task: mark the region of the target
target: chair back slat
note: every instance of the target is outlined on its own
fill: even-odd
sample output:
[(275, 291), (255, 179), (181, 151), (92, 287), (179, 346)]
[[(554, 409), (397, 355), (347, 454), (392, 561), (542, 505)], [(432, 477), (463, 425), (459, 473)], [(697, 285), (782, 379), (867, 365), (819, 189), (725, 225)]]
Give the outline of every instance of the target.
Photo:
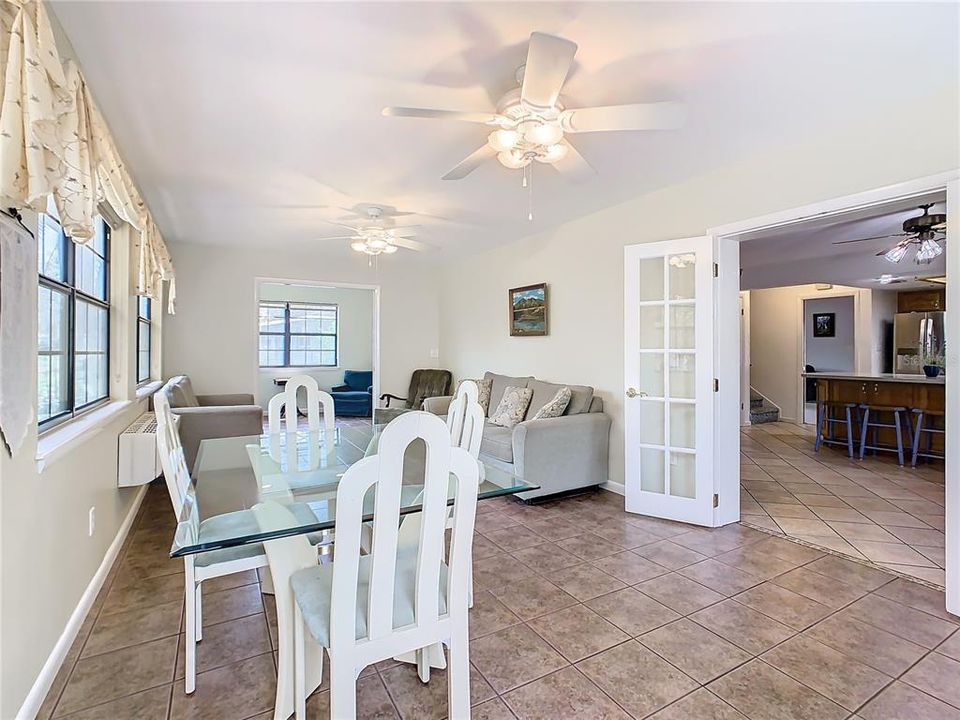
[(157, 446), (166, 485), (176, 517), (180, 519), (189, 488), (190, 474), (186, 464), (184, 451), (180, 440), (176, 419), (171, 410), (168, 396), (162, 390), (154, 394), (153, 400), (157, 424)]
[(268, 407), (268, 426), (270, 434), (291, 433), (296, 432), (298, 412), (297, 397), (300, 386), (306, 390), (306, 403), (309, 431), (321, 431), (320, 408), (323, 407), (323, 427), (332, 430), (335, 426), (335, 418), (334, 401), (330, 394), (319, 389), (317, 382), (313, 377), (306, 375), (293, 375), (285, 384), (284, 390), (271, 398)]
[(449, 406), (447, 417), (447, 425), (450, 432), (450, 441), (453, 446), (463, 448), (474, 458), (478, 458), (482, 439), (484, 415), (482, 407), (479, 403), (479, 392), (477, 384), (471, 380), (465, 380), (459, 387), (456, 396)]

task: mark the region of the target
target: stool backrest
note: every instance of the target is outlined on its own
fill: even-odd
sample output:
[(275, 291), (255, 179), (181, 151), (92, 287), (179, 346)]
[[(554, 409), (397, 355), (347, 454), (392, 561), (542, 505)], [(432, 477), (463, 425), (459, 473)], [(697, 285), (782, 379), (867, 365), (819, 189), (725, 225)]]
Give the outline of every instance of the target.
[(157, 423), (157, 447), (166, 484), (175, 515), (180, 519), (190, 482), (190, 474), (186, 464), (184, 451), (180, 439), (176, 419), (171, 410), (167, 393), (159, 392), (152, 395)]

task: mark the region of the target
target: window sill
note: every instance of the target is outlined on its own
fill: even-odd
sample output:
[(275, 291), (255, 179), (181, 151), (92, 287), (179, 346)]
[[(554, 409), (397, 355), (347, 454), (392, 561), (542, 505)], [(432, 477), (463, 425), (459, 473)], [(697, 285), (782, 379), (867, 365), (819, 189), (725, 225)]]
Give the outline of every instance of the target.
[(136, 396), (137, 400), (146, 398), (152, 395), (163, 386), (163, 380), (158, 380), (156, 381), (149, 381), (140, 386), (136, 390)]
[(96, 435), (102, 430), (123, 411), (132, 405), (132, 401), (114, 401), (108, 403), (66, 422), (38, 438), (36, 461), (38, 474), (65, 456), (70, 450)]

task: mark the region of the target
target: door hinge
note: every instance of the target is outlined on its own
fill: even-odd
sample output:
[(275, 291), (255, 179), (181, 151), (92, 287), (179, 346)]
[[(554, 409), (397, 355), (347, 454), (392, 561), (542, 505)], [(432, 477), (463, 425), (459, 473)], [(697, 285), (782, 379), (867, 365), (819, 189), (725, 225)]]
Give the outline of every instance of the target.
[(719, 495), (714, 493), (713, 498), (713, 507), (716, 508), (719, 506)]
[(718, 392), (719, 390), (719, 380), (716, 378), (714, 378), (714, 392)]
[(719, 275), (719, 268), (718, 263), (713, 263), (713, 275), (716, 279)]

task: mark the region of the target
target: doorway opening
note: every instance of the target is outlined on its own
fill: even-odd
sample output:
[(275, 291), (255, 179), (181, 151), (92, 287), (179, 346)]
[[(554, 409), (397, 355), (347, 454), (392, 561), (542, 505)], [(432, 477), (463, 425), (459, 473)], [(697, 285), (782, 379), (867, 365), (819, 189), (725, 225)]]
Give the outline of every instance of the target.
[(269, 278), (256, 278), (257, 317), (257, 334), (252, 354), (256, 376), (256, 400), (263, 408), (268, 405), (271, 397), (283, 390), (286, 380), (293, 375), (307, 375), (316, 380), (320, 389), (333, 394), (338, 424), (370, 423), (379, 387), (379, 289), (371, 286)]
[[(948, 256), (943, 232), (935, 236), (938, 252), (927, 263), (914, 261), (923, 242), (908, 243), (904, 252), (898, 251), (912, 218), (946, 213), (947, 193), (943, 187), (817, 215), (760, 229), (718, 234), (722, 263), (724, 241), (734, 240), (739, 258), (741, 323), (748, 335), (741, 341), (739, 375), (750, 380), (742, 386), (740, 419), (740, 520), (745, 524), (883, 568), (941, 589), (948, 586), (946, 454), (951, 451), (945, 434), (929, 431), (943, 428), (947, 409), (945, 367)], [(923, 366), (936, 366), (939, 377), (927, 378)], [(817, 444), (818, 433), (837, 443)]]

